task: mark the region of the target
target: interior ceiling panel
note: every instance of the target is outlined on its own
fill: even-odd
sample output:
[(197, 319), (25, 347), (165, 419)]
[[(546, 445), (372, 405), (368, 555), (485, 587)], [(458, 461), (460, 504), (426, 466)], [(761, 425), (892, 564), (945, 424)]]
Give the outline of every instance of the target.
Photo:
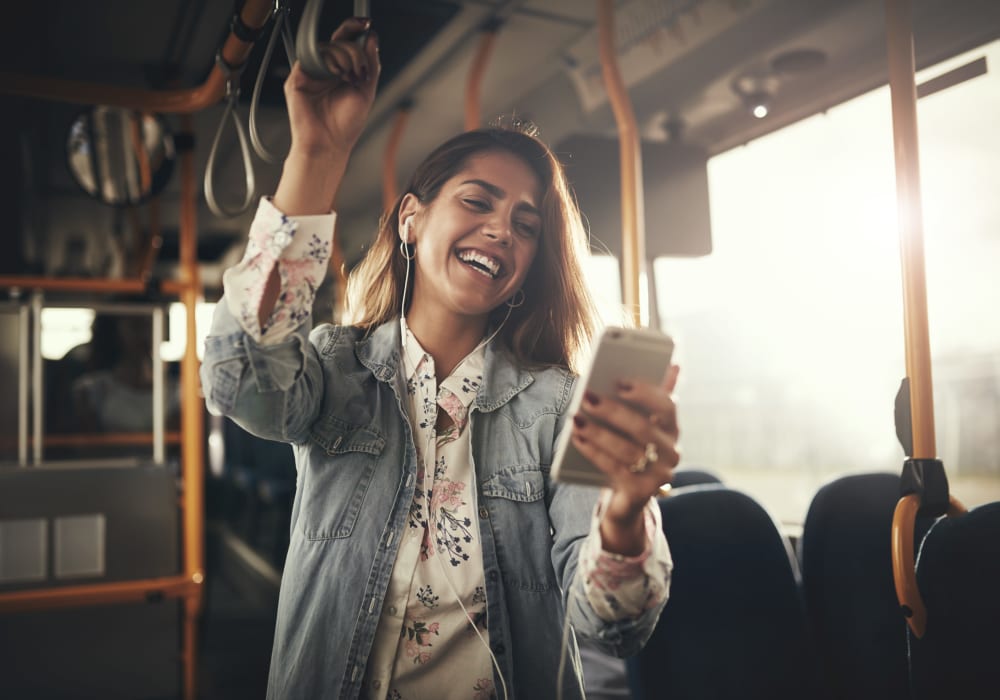
[[(645, 135), (664, 139), (663, 123), (672, 120), (685, 124), (684, 137), (715, 153), (764, 134), (885, 82), (883, 0), (619, 0), (615, 5), (626, 41), (622, 53), (643, 42), (650, 61), (622, 62), (634, 107)], [(383, 76), (368, 126), (353, 156), (349, 179), (341, 189), (341, 233), (348, 259), (355, 258), (372, 233), (379, 208), (383, 152), (396, 110), (403, 99), (415, 100), (397, 160), (401, 180), (431, 147), (462, 129), (465, 84), (483, 24), (495, 17), (503, 22), (482, 83), (482, 120), (513, 113), (535, 120), (549, 144), (575, 133), (614, 134), (614, 119), (605, 99), (588, 106), (572, 71), (592, 66), (596, 53), (595, 0), (372, 0), (372, 13), (382, 48)], [(228, 0), (46, 0), (10, 3), (0, 33), (0, 70), (132, 86), (159, 87), (171, 78), (182, 88), (200, 84), (213, 66), (215, 52), (225, 38), (236, 2)], [(1000, 36), (1000, 3), (995, 0), (913, 0), (918, 64), (924, 65)], [(40, 186), (68, 196), (63, 156), (67, 124), (77, 107), (37, 105), (7, 113), (31, 132), (37, 159), (47, 164), (34, 172), (52, 175)], [(277, 49), (267, 81), (260, 123), (267, 144), (286, 145), (288, 135), (281, 86), (288, 69), (283, 50)], [(240, 201), (243, 176), (234, 134), (229, 132), (220, 148), (217, 188), (226, 202)], [(750, 75), (762, 76), (773, 93), (773, 111), (766, 119), (752, 119), (734, 85)], [(222, 110), (221, 104), (195, 115), (197, 169), (200, 177)], [(784, 51), (817, 49), (825, 59), (809, 72), (777, 75), (773, 60)], [(243, 239), (247, 217), (223, 220), (203, 209), (198, 216), (201, 230), (229, 230), (234, 240)], [(241, 114), (245, 122), (252, 88), (265, 43), (262, 39), (254, 49), (242, 78)], [(352, 12), (352, 1), (327, 0), (318, 34), (327, 33)], [(254, 160), (259, 192), (272, 192), (281, 168)], [(292, 23), (295, 28), (306, 0), (290, 0)], [(628, 29), (628, 16), (655, 18)], [(177, 199), (176, 177), (165, 196)]]

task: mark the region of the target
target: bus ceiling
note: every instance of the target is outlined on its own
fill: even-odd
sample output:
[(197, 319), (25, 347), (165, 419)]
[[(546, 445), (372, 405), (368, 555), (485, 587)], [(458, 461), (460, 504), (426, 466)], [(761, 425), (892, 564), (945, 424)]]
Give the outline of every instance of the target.
[[(562, 143), (576, 148), (582, 138), (613, 137), (616, 123), (601, 80), (596, 3), (571, 0), (477, 0), (420, 2), (375, 0), (370, 7), (382, 49), (383, 75), (372, 117), (352, 160), (352, 176), (340, 191), (338, 232), (347, 264), (356, 261), (374, 229), (375, 213), (382, 209), (387, 144), (395, 137), (394, 168), (405, 174), (432, 145), (464, 128), (470, 68), (484, 52), (483, 29), (495, 31), (479, 86), (480, 121), (488, 122), (500, 115), (534, 121), (542, 138), (566, 156), (584, 159), (586, 152), (563, 153)], [(688, 0), (684, 2), (632, 0), (614, 3), (618, 60), (644, 145), (677, 142), (710, 156), (747, 142), (887, 82), (884, 4), (865, 0)], [(166, 112), (193, 111), (197, 174), (204, 175), (208, 152), (221, 116), (225, 80), (214, 57), (229, 32), (232, 7), (230, 3), (111, 3), (104, 0), (92, 3), (19, 3), (11, 8), (0, 42), (0, 103), (12, 127), (2, 137), (7, 186), (3, 202), (17, 210), (17, 200), (46, 203), (44, 222), (31, 235), (59, 246), (70, 228), (99, 246), (108, 241), (107, 229), (121, 225), (112, 214), (94, 218), (92, 232), (80, 221), (78, 201), (86, 196), (67, 170), (65, 148), (71, 125), (93, 92), (72, 93), (67, 103), (37, 99), (48, 85), (91, 83), (159, 95), (156, 108)], [(1000, 4), (989, 0), (914, 0), (913, 15), (918, 68), (1000, 36)], [(261, 139), (277, 154), (287, 147), (287, 129), (281, 87), (288, 68), (283, 51), (277, 50), (262, 80), (256, 125)], [(226, 219), (201, 206), (197, 218), (206, 285), (215, 286), (214, 271), (243, 239), (249, 213)], [(214, 193), (221, 202), (239, 203), (247, 196), (244, 157), (231, 130), (222, 136), (215, 164)], [(158, 264), (169, 268), (178, 230), (179, 178), (171, 177), (159, 197), (163, 243)], [(245, 119), (271, 21), (239, 73), (240, 115)], [(317, 20), (319, 38), (354, 11), (352, 3), (329, 0)], [(257, 194), (267, 193), (276, 183), (280, 165), (253, 159)], [(712, 248), (704, 235), (675, 249), (651, 247), (658, 254), (704, 254)], [(23, 269), (46, 265), (12, 250), (2, 264)], [(307, 1), (288, 1), (289, 23), (298, 28)], [(400, 105), (408, 105), (405, 134), (397, 135)], [(27, 254), (43, 257), (56, 249), (29, 244)], [(179, 117), (166, 115), (165, 122), (176, 131)], [(273, 3), (262, 3), (266, 18)]]

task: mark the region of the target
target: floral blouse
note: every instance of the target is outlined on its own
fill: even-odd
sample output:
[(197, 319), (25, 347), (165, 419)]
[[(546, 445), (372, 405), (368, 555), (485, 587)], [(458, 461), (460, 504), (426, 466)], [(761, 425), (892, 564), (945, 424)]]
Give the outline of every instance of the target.
[[(476, 513), (478, 508), (468, 411), (481, 383), (485, 353), (482, 345), (471, 353), (438, 386), (433, 358), (425, 352), (401, 318), (403, 343), (402, 364), (407, 383), (411, 423), (420, 465), (407, 529), (400, 544), (366, 671), (365, 697), (396, 700), (432, 697), (487, 699), (503, 694), (495, 687), (488, 642), (484, 572)], [(248, 246), (242, 261), (224, 274), (225, 297), (230, 309), (248, 334), (260, 344), (277, 344), (310, 316), (314, 295), (327, 270), (335, 214), (287, 218), (266, 199), (262, 200), (251, 228)], [(646, 550), (636, 557), (626, 557), (601, 550), (600, 517), (611, 491), (605, 491), (593, 516), (590, 532), (581, 547), (578, 568), (589, 601), (598, 615), (609, 621), (624, 620), (659, 604), (668, 596), (661, 572), (673, 568), (666, 540), (652, 536), (661, 528), (659, 510), (654, 504), (645, 510)], [(277, 305), (262, 329), (257, 314), (265, 284), (276, 264), (281, 284)], [(439, 408), (449, 415), (448, 428), (437, 431)]]

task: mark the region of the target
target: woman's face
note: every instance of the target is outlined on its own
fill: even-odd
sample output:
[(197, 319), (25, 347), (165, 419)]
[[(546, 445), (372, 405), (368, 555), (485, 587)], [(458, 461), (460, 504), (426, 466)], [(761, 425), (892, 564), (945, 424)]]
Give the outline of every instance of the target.
[(535, 257), (541, 233), (541, 183), (531, 168), (520, 158), (506, 151), (489, 151), (470, 158), (465, 167), (443, 185), (437, 197), (427, 206), (420, 205), (413, 195), (407, 195), (400, 210), (400, 227), (410, 218), (410, 238), (415, 248), (415, 267), (411, 313), (442, 313), (485, 320), (488, 313), (520, 290)]

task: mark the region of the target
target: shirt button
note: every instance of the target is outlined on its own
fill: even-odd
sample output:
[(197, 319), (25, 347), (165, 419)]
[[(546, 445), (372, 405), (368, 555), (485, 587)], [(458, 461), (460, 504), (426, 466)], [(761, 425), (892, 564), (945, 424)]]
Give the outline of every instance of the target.
[(484, 506), (479, 507), (479, 514), (481, 518), (485, 519), (489, 517), (489, 513), (488, 509)]
[(381, 687), (381, 681), (379, 680), (374, 680), (372, 683), (372, 687), (377, 690)]
[(497, 571), (495, 570), (490, 570), (487, 575), (490, 581), (496, 581), (498, 576)]
[(504, 644), (500, 643), (494, 647), (494, 650), (495, 654), (501, 655), (505, 653), (505, 648)]
[(396, 614), (396, 607), (391, 605), (388, 609), (388, 613), (393, 616), (397, 615)]
[(279, 246), (283, 246), (287, 244), (289, 239), (288, 235), (283, 231), (279, 231), (274, 234), (273, 241), (275, 245)]

